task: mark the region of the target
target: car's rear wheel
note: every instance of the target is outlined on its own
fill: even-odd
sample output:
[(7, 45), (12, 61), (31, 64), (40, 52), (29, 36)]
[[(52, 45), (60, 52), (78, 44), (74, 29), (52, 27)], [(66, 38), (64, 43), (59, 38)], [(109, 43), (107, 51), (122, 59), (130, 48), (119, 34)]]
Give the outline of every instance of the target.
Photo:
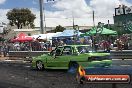
[(44, 70), (44, 63), (43, 65), (42, 61), (38, 61), (37, 60), (36, 65), (37, 70), (41, 70), (40, 71)]
[(79, 66), (80, 65), (76, 62), (70, 62), (69, 65), (68, 71), (73, 72), (71, 73), (76, 73)]

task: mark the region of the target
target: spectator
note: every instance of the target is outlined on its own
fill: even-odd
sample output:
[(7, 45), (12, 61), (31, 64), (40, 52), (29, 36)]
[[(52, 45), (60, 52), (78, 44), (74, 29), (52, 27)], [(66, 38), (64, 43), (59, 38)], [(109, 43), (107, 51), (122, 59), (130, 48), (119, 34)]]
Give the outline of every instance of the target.
[(122, 46), (123, 44), (121, 40), (119, 39), (116, 40), (117, 46), (117, 50), (121, 50), (122, 52)]

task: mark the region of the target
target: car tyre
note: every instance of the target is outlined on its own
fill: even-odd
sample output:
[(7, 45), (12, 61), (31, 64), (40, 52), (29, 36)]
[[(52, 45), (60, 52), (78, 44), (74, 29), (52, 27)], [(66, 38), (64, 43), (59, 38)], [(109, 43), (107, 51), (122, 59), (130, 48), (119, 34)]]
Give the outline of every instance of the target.
[(80, 84), (86, 84), (86, 80), (85, 77), (81, 77), (79, 81)]
[(37, 60), (36, 65), (37, 70), (41, 71), (44, 70), (44, 63), (43, 65), (42, 61), (38, 61)]

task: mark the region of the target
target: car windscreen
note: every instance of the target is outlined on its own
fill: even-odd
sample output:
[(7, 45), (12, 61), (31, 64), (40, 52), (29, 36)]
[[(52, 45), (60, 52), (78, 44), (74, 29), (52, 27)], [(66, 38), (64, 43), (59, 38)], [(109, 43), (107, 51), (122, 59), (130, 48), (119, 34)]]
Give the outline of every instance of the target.
[(90, 46), (78, 46), (77, 49), (79, 53), (88, 53), (92, 51), (92, 47)]

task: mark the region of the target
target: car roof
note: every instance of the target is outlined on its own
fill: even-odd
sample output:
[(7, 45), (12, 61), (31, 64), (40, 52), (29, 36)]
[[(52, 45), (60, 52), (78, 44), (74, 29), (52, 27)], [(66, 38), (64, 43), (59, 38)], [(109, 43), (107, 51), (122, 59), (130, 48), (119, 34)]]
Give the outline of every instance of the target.
[(66, 46), (70, 46), (74, 47), (83, 46), (91, 46), (89, 45), (63, 45)]
[(74, 47), (85, 46), (91, 46), (89, 45), (66, 45), (62, 46), (58, 46), (58, 48), (69, 47)]

